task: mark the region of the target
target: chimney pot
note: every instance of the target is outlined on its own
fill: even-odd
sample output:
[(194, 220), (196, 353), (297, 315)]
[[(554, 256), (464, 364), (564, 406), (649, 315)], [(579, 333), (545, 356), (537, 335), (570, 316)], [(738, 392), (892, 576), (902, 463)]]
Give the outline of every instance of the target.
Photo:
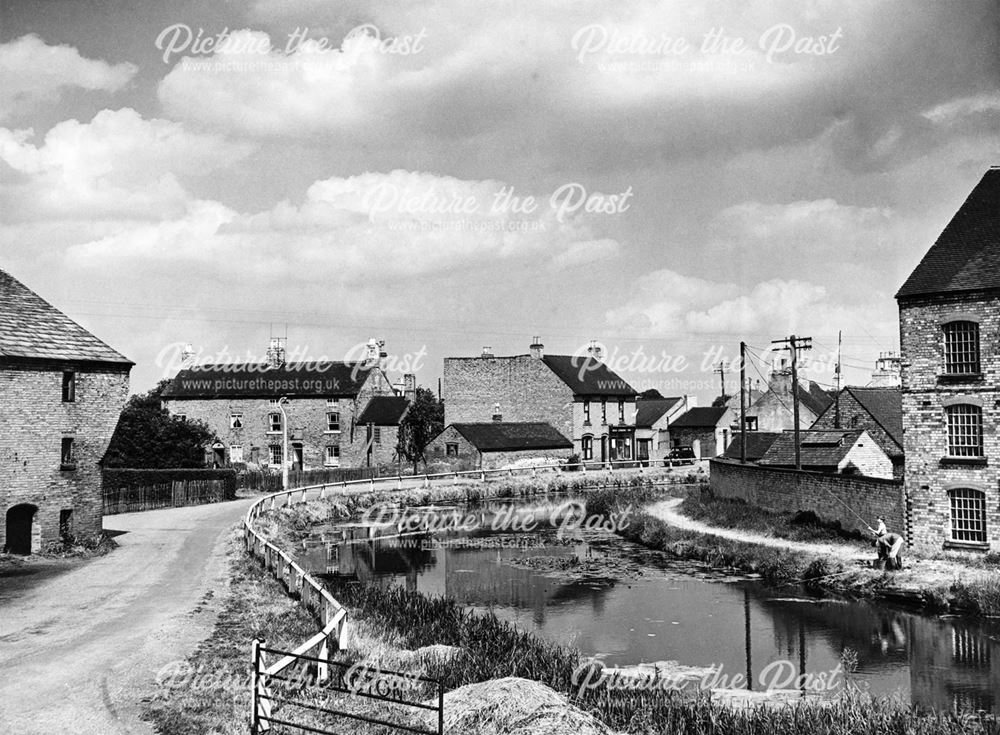
[(493, 351), (491, 346), (483, 346), (482, 350), (481, 357), (485, 358), (489, 358), (494, 357)]
[(531, 356), (537, 359), (543, 358), (544, 352), (544, 345), (541, 343), (539, 335), (538, 336), (533, 337), (533, 342), (529, 347)]

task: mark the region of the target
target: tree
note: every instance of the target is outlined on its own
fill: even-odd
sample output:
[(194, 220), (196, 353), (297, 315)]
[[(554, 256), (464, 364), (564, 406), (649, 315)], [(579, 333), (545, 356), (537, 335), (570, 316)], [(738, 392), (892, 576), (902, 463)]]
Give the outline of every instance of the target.
[(727, 406), (731, 396), (723, 394), (715, 398), (712, 403), (712, 407), (722, 407)]
[(419, 386), (416, 391), (415, 399), (411, 404), (399, 427), (397, 453), (412, 463), (416, 474), (420, 460), (426, 462), (424, 453), (427, 446), (444, 428), (444, 405), (431, 390)]
[(639, 395), (640, 398), (649, 399), (662, 399), (663, 395), (655, 388), (650, 388), (641, 392)]
[(102, 464), (107, 468), (140, 468), (147, 469), (170, 468), (200, 468), (204, 466), (205, 447), (216, 441), (214, 434), (204, 422), (184, 419), (172, 416), (162, 407), (161, 395), (169, 380), (163, 380), (145, 394), (136, 394), (130, 397), (121, 414)]

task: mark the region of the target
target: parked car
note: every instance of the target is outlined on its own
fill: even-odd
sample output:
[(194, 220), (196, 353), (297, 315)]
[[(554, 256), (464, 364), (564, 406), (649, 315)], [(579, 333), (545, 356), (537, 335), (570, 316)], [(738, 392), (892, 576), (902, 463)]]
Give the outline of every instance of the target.
[(692, 465), (696, 463), (697, 458), (692, 447), (674, 447), (665, 460), (665, 466), (684, 465)]

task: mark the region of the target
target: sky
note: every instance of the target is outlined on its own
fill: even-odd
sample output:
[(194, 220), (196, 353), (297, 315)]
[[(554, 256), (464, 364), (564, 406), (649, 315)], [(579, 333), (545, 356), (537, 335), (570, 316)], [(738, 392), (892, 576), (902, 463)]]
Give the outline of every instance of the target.
[(1000, 164), (1000, 6), (993, 0), (804, 1), (436, 0), (179, 0), (171, 3), (106, 0), (2, 0), (0, 14), (0, 266), (134, 361), (132, 389), (141, 392), (176, 372), (182, 346), (190, 343), (202, 363), (262, 358), (270, 336), (286, 337), (290, 356), (317, 359), (357, 359), (369, 337), (384, 340), (391, 378), (415, 369), (420, 384), (435, 387), (446, 356), (525, 353), (536, 335), (552, 353), (578, 354), (596, 339), (613, 367), (635, 386), (710, 401), (719, 391), (721, 361), (729, 394), (736, 390), (739, 341), (750, 344), (749, 379), (766, 379), (773, 341), (794, 334), (811, 337), (813, 350), (802, 353), (804, 374), (831, 386), (840, 335), (845, 384), (866, 384), (879, 353), (899, 349), (896, 291), (989, 166)]

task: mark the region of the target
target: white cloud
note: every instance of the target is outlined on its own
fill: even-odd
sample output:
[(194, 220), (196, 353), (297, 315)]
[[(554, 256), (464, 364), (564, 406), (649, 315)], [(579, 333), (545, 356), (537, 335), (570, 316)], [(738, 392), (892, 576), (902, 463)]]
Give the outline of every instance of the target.
[(984, 113), (990, 113), (995, 114), (1000, 112), (1000, 92), (992, 92), (956, 99), (943, 103), (923, 112), (922, 116), (936, 124), (945, 125), (967, 117)]
[(75, 48), (66, 45), (50, 46), (35, 34), (29, 34), (0, 45), (0, 119), (29, 109), (38, 102), (55, 99), (61, 90), (72, 87), (113, 93), (123, 88), (137, 73), (137, 67), (131, 63), (109, 64), (102, 60), (85, 59)]

